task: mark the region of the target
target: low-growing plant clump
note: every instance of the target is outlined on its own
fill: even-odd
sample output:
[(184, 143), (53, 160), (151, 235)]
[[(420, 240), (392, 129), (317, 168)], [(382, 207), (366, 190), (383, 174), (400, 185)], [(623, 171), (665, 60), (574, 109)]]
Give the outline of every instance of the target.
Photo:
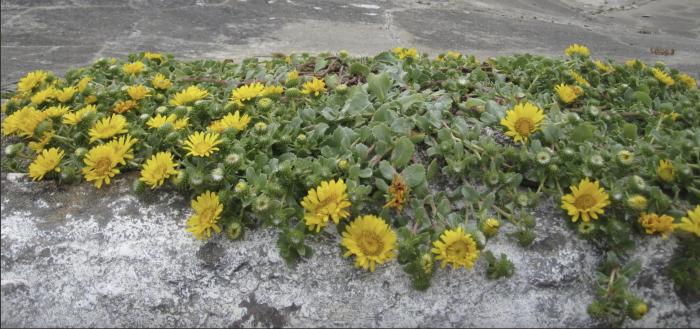
[(516, 270), (505, 254), (493, 255), (487, 243), (506, 224), (515, 228), (512, 238), (525, 248), (535, 239), (533, 208), (548, 198), (561, 206), (561, 220), (567, 222), (573, 233), (589, 240), (606, 255), (597, 274), (597, 299), (587, 307), (589, 314), (605, 324), (619, 325), (627, 318), (640, 319), (649, 306), (633, 293), (629, 283), (640, 269), (639, 262), (629, 258), (629, 250), (648, 239), (678, 239), (679, 246), (667, 274), (685, 294), (700, 295), (700, 266), (697, 247), (700, 228), (700, 96), (695, 79), (661, 63), (647, 64), (635, 59), (622, 64), (593, 58), (585, 46), (571, 45), (564, 60), (524, 54), (479, 60), (453, 51), (432, 58), (413, 49), (399, 48), (370, 57), (352, 58), (346, 54), (274, 54), (271, 59), (180, 61), (159, 53), (131, 54), (126, 62), (102, 58), (89, 67), (70, 70), (63, 79), (40, 69), (24, 76), (3, 106), (4, 172), (26, 172), (34, 180), (53, 179), (68, 185), (82, 181), (107, 189), (112, 179), (132, 170), (140, 176), (134, 183), (136, 193), (174, 188), (191, 197), (193, 212), (185, 229), (201, 241), (221, 235), (236, 240), (248, 229), (264, 225), (279, 228), (279, 252), (289, 264), (313, 254), (305, 239), (335, 226), (340, 242), (339, 249), (359, 268), (373, 272), (385, 262), (399, 261), (417, 289), (428, 289), (433, 273), (445, 267), (471, 269), (480, 258), (485, 258), (488, 278), (510, 277)]

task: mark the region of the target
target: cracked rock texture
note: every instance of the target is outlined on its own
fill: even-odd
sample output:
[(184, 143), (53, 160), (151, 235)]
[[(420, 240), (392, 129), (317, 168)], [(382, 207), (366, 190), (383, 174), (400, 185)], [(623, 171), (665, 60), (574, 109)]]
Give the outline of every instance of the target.
[[(50, 69), (60, 73), (71, 67), (89, 64), (100, 57), (123, 56), (131, 52), (150, 51), (172, 52), (180, 59), (223, 58), (238, 59), (249, 56), (269, 56), (271, 52), (314, 52), (347, 50), (354, 55), (371, 55), (398, 46), (417, 47), (419, 51), (434, 54), (448, 50), (460, 51), (484, 57), (526, 52), (560, 56), (570, 43), (585, 43), (597, 58), (611, 57), (619, 61), (637, 57), (650, 62), (659, 60), (696, 76), (700, 73), (700, 3), (696, 0), (504, 0), (478, 1), (436, 0), (374, 0), (352, 1), (330, 0), (187, 0), (167, 1), (143, 0), (118, 1), (106, 0), (43, 0), (39, 1), (1, 0), (2, 54), (0, 61), (3, 89), (9, 89), (25, 72), (37, 69)], [(649, 48), (676, 49), (673, 56), (653, 55)]]
[[(478, 261), (473, 271), (439, 269), (428, 292), (419, 292), (412, 289), (408, 278), (395, 261), (371, 273), (355, 269), (350, 259), (343, 258), (338, 247), (339, 238), (331, 228), (309, 240), (316, 254), (294, 268), (288, 268), (279, 256), (275, 245), (277, 234), (272, 228), (247, 231), (243, 240), (233, 242), (220, 235), (205, 243), (195, 240), (185, 230), (185, 221), (190, 214), (189, 201), (171, 191), (138, 197), (131, 192), (131, 174), (98, 191), (92, 185), (56, 186), (55, 182), (31, 182), (23, 174), (2, 174), (2, 278), (1, 282), (2, 326), (44, 327), (49, 326), (105, 327), (110, 326), (204, 326), (211, 327), (350, 326), (413, 327), (417, 326), (502, 327), (586, 327), (595, 325), (586, 312), (586, 306), (593, 298), (593, 274), (600, 256), (587, 242), (572, 235), (555, 208), (544, 206), (537, 209), (537, 238), (531, 247), (523, 249), (505, 235), (512, 229), (508, 226), (486, 246), (496, 254), (505, 253), (515, 263), (516, 271), (512, 278), (493, 281), (485, 278), (485, 261)], [(646, 239), (634, 255), (645, 263), (642, 272), (632, 286), (650, 305), (650, 313), (640, 321), (627, 321), (628, 326), (700, 327), (700, 302), (685, 304), (674, 294), (672, 284), (662, 273), (676, 243), (655, 238)]]
[[(584, 310), (593, 297), (592, 275), (600, 257), (588, 243), (573, 236), (555, 206), (544, 206), (537, 210), (537, 240), (526, 250), (505, 236), (510, 227), (487, 245), (495, 254), (506, 253), (517, 269), (511, 280), (487, 281), (483, 259), (470, 271), (439, 270), (428, 292), (413, 291), (406, 275), (394, 261), (371, 274), (354, 269), (351, 261), (340, 256), (338, 235), (331, 230), (310, 239), (315, 255), (292, 270), (285, 266), (275, 247), (277, 233), (270, 229), (249, 230), (242, 241), (231, 242), (220, 236), (205, 243), (194, 240), (184, 229), (190, 202), (178, 194), (162, 192), (142, 198), (130, 193), (132, 175), (126, 175), (99, 191), (90, 185), (58, 186), (53, 182), (31, 183), (22, 175), (2, 173), (1, 229), (1, 325), (30, 327), (59, 326), (209, 326), (213, 327), (350, 326), (585, 327), (595, 325)], [(148, 50), (173, 53), (179, 59), (239, 59), (249, 56), (268, 56), (272, 52), (312, 52), (348, 50), (352, 55), (370, 55), (398, 46), (415, 47), (432, 55), (452, 49), (484, 57), (524, 52), (560, 56), (570, 43), (586, 43), (596, 57), (610, 57), (619, 61), (635, 57), (650, 62), (660, 60), (696, 76), (700, 70), (700, 2), (696, 0), (505, 0), (483, 1), (423, 0), (369, 1), (311, 0), (218, 0), (176, 1), (46, 0), (34, 1), (0, 0), (0, 62), (2, 90), (11, 90), (18, 79), (28, 71), (45, 68), (62, 74), (69, 68), (89, 64), (97, 59)], [(645, 265), (633, 287), (650, 305), (649, 314), (640, 321), (628, 321), (627, 326), (700, 327), (700, 303), (679, 300), (663, 272), (676, 242), (649, 238), (634, 253)], [(675, 48), (674, 56), (654, 56), (649, 48)]]

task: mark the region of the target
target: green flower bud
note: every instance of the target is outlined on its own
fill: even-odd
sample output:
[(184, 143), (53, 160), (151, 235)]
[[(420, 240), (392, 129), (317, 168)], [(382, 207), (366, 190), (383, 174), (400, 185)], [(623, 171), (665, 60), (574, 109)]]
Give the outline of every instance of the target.
[(160, 103), (161, 103), (165, 100), (165, 96), (163, 94), (159, 93), (155, 95), (155, 100)]
[(239, 162), (240, 158), (240, 156), (236, 153), (231, 153), (226, 156), (225, 161), (226, 163), (231, 165), (235, 165)]
[(226, 230), (226, 235), (230, 240), (234, 241), (239, 239), (242, 238), (244, 231), (244, 227), (238, 222), (232, 222), (226, 227), (225, 232)]
[(344, 94), (347, 93), (348, 87), (346, 84), (340, 84), (335, 87), (335, 91), (340, 94)]
[(553, 173), (557, 173), (559, 170), (559, 169), (558, 165), (554, 164), (550, 164), (548, 167), (549, 172)]
[(258, 212), (263, 212), (269, 208), (270, 202), (270, 198), (265, 195), (260, 195), (255, 201), (254, 205), (254, 209)]
[(82, 147), (78, 147), (74, 152), (74, 154), (78, 157), (82, 157), (88, 152), (87, 148)]
[(595, 229), (595, 224), (591, 222), (581, 222), (578, 226), (578, 230), (581, 235), (586, 236), (591, 234)]
[(234, 190), (237, 193), (241, 193), (247, 190), (248, 186), (247, 182), (243, 180), (241, 180), (235, 185)]
[(433, 271), (434, 266), (434, 262), (431, 254), (427, 253), (422, 255), (421, 260), (421, 266), (424, 273), (429, 274)]
[(604, 160), (602, 156), (598, 154), (594, 154), (596, 155), (591, 156), (590, 161), (591, 165), (598, 167), (602, 167), (604, 164)]
[(267, 124), (263, 122), (259, 122), (254, 125), (255, 130), (256, 130), (260, 132), (266, 130), (267, 126)]
[(491, 237), (497, 234), (500, 227), (500, 221), (499, 221), (495, 218), (487, 218), (487, 219), (483, 221), (481, 226), (481, 230), (484, 234), (487, 237)]
[(624, 165), (630, 165), (634, 163), (635, 157), (633, 153), (629, 151), (625, 150), (622, 150), (617, 153), (617, 157), (620, 163)]
[(339, 57), (342, 59), (344, 59), (348, 57), (349, 55), (347, 51), (345, 50), (341, 50), (339, 53)]
[(60, 179), (62, 182), (70, 184), (76, 182), (79, 176), (76, 168), (70, 167), (64, 167), (60, 172)]
[(347, 169), (349, 165), (347, 160), (343, 159), (343, 160), (338, 161), (337, 166), (338, 164), (338, 168), (342, 170), (346, 170)]
[(156, 108), (156, 113), (163, 114), (167, 112), (168, 108), (165, 106), (160, 106)]
[(20, 153), (24, 148), (24, 144), (20, 143), (15, 143), (17, 144), (12, 144), (8, 145), (5, 149), (5, 152), (7, 156), (12, 157)]
[(176, 106), (173, 112), (177, 117), (181, 118), (185, 116), (188, 112), (187, 107), (183, 106)]
[(189, 177), (189, 181), (190, 185), (195, 186), (200, 186), (204, 181), (204, 174), (198, 171), (195, 171), (191, 173)]
[(486, 174), (485, 180), (488, 185), (492, 186), (496, 186), (499, 182), (500, 178), (498, 172), (489, 170)]
[(138, 180), (134, 180), (132, 188), (135, 193), (140, 194), (146, 191), (146, 187), (144, 182), (140, 180), (136, 179)]
[(287, 88), (284, 94), (290, 98), (295, 98), (300, 96), (301, 94), (300, 90), (296, 88)]
[(171, 182), (176, 186), (181, 186), (184, 181), (186, 181), (187, 176), (185, 171), (184, 170), (180, 170), (177, 175), (175, 175), (171, 176)]
[(633, 303), (632, 302), (630, 309), (630, 317), (635, 320), (639, 320), (640, 319), (646, 315), (648, 311), (648, 307), (647, 304), (641, 301), (637, 301)]
[(257, 106), (261, 109), (266, 110), (270, 108), (272, 106), (273, 102), (270, 98), (264, 97), (257, 101)]
[(35, 136), (42, 136), (51, 129), (52, 126), (50, 121), (43, 121), (37, 125), (34, 132)]
[(223, 168), (219, 167), (217, 167), (211, 171), (211, 177), (213, 181), (217, 182), (221, 181), (224, 177), (224, 173)]
[(647, 185), (644, 179), (639, 176), (635, 175), (633, 176), (632, 177), (632, 181), (633, 187), (637, 190), (641, 191), (645, 191), (647, 189)]
[(647, 198), (642, 195), (637, 194), (632, 196), (627, 199), (627, 204), (632, 208), (636, 210), (641, 211), (645, 210), (647, 206)]
[(540, 152), (538, 152), (536, 156), (537, 162), (542, 165), (545, 165), (549, 163), (551, 159), (551, 157), (548, 152), (542, 151)]

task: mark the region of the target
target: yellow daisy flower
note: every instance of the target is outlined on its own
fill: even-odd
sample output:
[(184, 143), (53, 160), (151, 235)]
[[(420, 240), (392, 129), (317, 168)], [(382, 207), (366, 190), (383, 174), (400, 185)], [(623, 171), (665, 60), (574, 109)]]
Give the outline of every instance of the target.
[(52, 86), (47, 87), (47, 88), (37, 92), (30, 98), (32, 104), (35, 105), (40, 105), (54, 98), (55, 98), (55, 96), (58, 91)]
[(655, 78), (667, 86), (672, 86), (676, 83), (674, 81), (668, 74), (661, 70), (657, 68), (652, 68), (652, 72)]
[(681, 223), (674, 225), (674, 228), (678, 228), (684, 231), (688, 232), (693, 233), (698, 237), (700, 237), (700, 205), (697, 205), (694, 210), (687, 210), (688, 217), (681, 217)]
[(284, 90), (282, 86), (276, 85), (272, 86), (266, 86), (262, 92), (261, 91), (261, 96), (268, 97), (274, 97), (278, 96), (282, 94)]
[(77, 125), (84, 118), (91, 113), (96, 113), (97, 110), (95, 105), (87, 105), (77, 111), (66, 113), (63, 117), (63, 123), (69, 125)]
[(17, 85), (17, 91), (24, 93), (28, 93), (41, 84), (45, 81), (48, 76), (48, 72), (41, 70), (30, 72), (24, 77), (20, 79)]
[(604, 73), (614, 72), (614, 67), (605, 63), (598, 59), (599, 60), (595, 60), (594, 63), (598, 70)]
[(215, 121), (210, 124), (209, 129), (214, 131), (220, 133), (230, 128), (234, 129), (237, 131), (241, 131), (245, 129), (251, 120), (249, 116), (245, 113), (242, 117), (238, 110), (233, 114), (229, 113), (221, 119)]
[(663, 240), (668, 239), (670, 233), (672, 233), (674, 229), (674, 221), (673, 217), (666, 215), (662, 215), (660, 216), (655, 213), (642, 213), (640, 216), (639, 221), (642, 226), (647, 234), (653, 234), (658, 233), (662, 234)]
[(663, 159), (659, 161), (659, 164), (657, 168), (657, 174), (662, 181), (667, 182), (672, 182), (675, 178), (675, 169), (672, 163), (668, 160)]
[(598, 219), (598, 215), (604, 214), (604, 208), (610, 204), (609, 197), (605, 190), (600, 186), (598, 181), (591, 182), (587, 177), (580, 181), (579, 185), (570, 187), (572, 193), (564, 195), (561, 199), (562, 203), (562, 209), (566, 210), (574, 223), (581, 217), (584, 222), (589, 222), (591, 218)]
[(163, 61), (164, 58), (162, 54), (161, 53), (145, 52), (143, 57), (153, 61), (158, 61), (159, 63)]
[(637, 59), (630, 59), (625, 62), (625, 64), (626, 66), (631, 69), (635, 68), (639, 68), (643, 70), (646, 69), (646, 64)]
[(445, 230), (441, 235), (439, 240), (433, 242), (432, 253), (436, 254), (436, 259), (441, 261), (441, 268), (446, 267), (449, 263), (455, 269), (462, 267), (470, 270), (479, 256), (479, 251), (476, 243), (471, 234), (466, 234), (460, 226), (454, 230)]
[(165, 90), (166, 90), (170, 88), (172, 84), (171, 80), (167, 79), (163, 74), (159, 73), (153, 77), (152, 82), (153, 87), (158, 89)]
[(77, 87), (72, 86), (68, 86), (70, 87), (66, 87), (59, 91), (55, 91), (55, 97), (59, 102), (64, 103), (69, 102), (78, 91)]
[(220, 202), (217, 194), (206, 190), (206, 192), (198, 196), (195, 201), (193, 199), (191, 205), (195, 212), (188, 220), (187, 225), (188, 226), (187, 231), (192, 233), (197, 239), (202, 240), (211, 237), (211, 231), (213, 230), (217, 233), (221, 233), (221, 228), (217, 223), (223, 211), (223, 206)]
[(89, 95), (85, 97), (85, 103), (88, 104), (92, 104), (96, 102), (97, 101), (97, 97), (94, 95)]
[(184, 106), (194, 102), (202, 99), (208, 96), (208, 91), (201, 89), (196, 86), (189, 86), (189, 87), (177, 93), (170, 101), (170, 105), (177, 106)]
[(207, 157), (220, 149), (215, 146), (221, 143), (218, 133), (209, 133), (195, 132), (188, 137), (188, 141), (185, 142), (184, 148), (189, 151), (186, 155), (190, 155), (202, 157)]
[(131, 99), (135, 101), (138, 101), (147, 97), (150, 96), (150, 92), (148, 88), (141, 84), (137, 85), (127, 87), (127, 92)]
[(447, 51), (446, 54), (446, 56), (451, 58), (453, 59), (457, 59), (461, 57), (461, 53), (453, 51)]
[(386, 222), (382, 219), (373, 215), (366, 215), (356, 219), (346, 227), (341, 244), (347, 250), (343, 256), (347, 257), (355, 255), (355, 266), (373, 272), (375, 271), (376, 264), (382, 264), (396, 256), (397, 240), (397, 235)]
[(59, 164), (64, 155), (64, 151), (58, 148), (52, 148), (47, 150), (43, 150), (37, 157), (29, 166), (29, 176), (34, 180), (42, 180), (44, 176), (48, 173), (52, 171), (60, 172)]
[(45, 114), (31, 106), (27, 106), (11, 114), (3, 121), (2, 126), (3, 134), (6, 135), (16, 134), (25, 137), (30, 137), (34, 136), (34, 131), (39, 124), (45, 119)]
[(68, 112), (69, 112), (69, 108), (65, 106), (59, 105), (57, 106), (52, 106), (47, 109), (43, 111), (45, 117), (53, 118), (62, 116)]
[(106, 145), (112, 148), (115, 153), (121, 159), (120, 164), (124, 165), (126, 164), (126, 160), (130, 160), (134, 158), (132, 147), (134, 145), (138, 142), (138, 139), (134, 139), (132, 136), (127, 134), (127, 135), (116, 137), (109, 141)]
[(348, 210), (351, 204), (346, 193), (347, 187), (343, 180), (336, 180), (324, 181), (318, 186), (309, 190), (306, 197), (302, 200), (301, 204), (305, 211), (304, 214), (305, 223), (309, 228), (318, 232), (327, 225), (330, 218), (337, 224), (344, 218), (347, 218), (350, 214)]
[(565, 50), (565, 54), (570, 57), (572, 57), (575, 55), (579, 55), (585, 57), (586, 57), (590, 56), (590, 52), (588, 48), (585, 46), (577, 44), (573, 44), (566, 48)]
[(312, 81), (308, 81), (304, 83), (302, 89), (302, 93), (306, 95), (312, 94), (315, 96), (319, 96), (320, 94), (321, 93), (326, 91), (325, 81), (315, 78), (317, 77), (313, 77)]
[(138, 104), (133, 100), (120, 100), (115, 103), (113, 108), (112, 109), (113, 112), (121, 114), (121, 113), (125, 113), (135, 108)]
[(188, 118), (186, 117), (179, 120), (175, 114), (171, 114), (166, 117), (161, 115), (162, 114), (157, 114), (156, 116), (149, 119), (146, 123), (150, 128), (156, 129), (161, 127), (167, 124), (170, 124), (177, 130), (181, 129), (187, 126), (188, 122)]
[(392, 50), (392, 51), (395, 55), (399, 57), (399, 59), (403, 59), (410, 58), (414, 59), (418, 56), (417, 54), (417, 50), (414, 48), (407, 48), (397, 47)]
[(299, 75), (298, 71), (297, 70), (293, 70), (287, 73), (287, 81), (292, 81), (298, 79)]
[(585, 86), (590, 87), (590, 83), (582, 76), (576, 72), (572, 70), (569, 71), (569, 72), (578, 84)]
[(127, 131), (127, 121), (125, 117), (117, 114), (114, 114), (109, 117), (106, 117), (95, 123), (91, 129), (89, 130), (90, 142), (93, 142), (101, 139), (105, 139), (110, 138), (116, 135), (126, 133)]
[(177, 165), (174, 161), (173, 155), (169, 152), (159, 152), (146, 161), (142, 168), (140, 180), (151, 187), (153, 189), (162, 185), (166, 179), (173, 175), (177, 175), (179, 173), (176, 169)]
[(78, 92), (82, 93), (87, 89), (89, 82), (93, 81), (92, 80), (92, 77), (87, 76), (82, 78), (81, 78), (77, 84), (77, 86)]
[(508, 130), (505, 134), (513, 138), (515, 142), (519, 142), (526, 143), (530, 135), (539, 129), (539, 127), (544, 118), (543, 111), (535, 105), (529, 102), (525, 102), (515, 105), (513, 109), (512, 109), (507, 112), (505, 117), (500, 121), (501, 125), (505, 126)]
[(55, 135), (53, 131), (48, 131), (43, 134), (41, 138), (37, 141), (29, 142), (28, 145), (29, 148), (36, 153), (40, 153), (52, 139), (54, 135)]
[(145, 67), (145, 66), (142, 61), (138, 61), (131, 63), (127, 63), (122, 66), (122, 69), (124, 73), (133, 75), (138, 74), (144, 71)]
[(230, 101), (235, 102), (245, 102), (255, 98), (261, 95), (265, 88), (261, 83), (257, 82), (251, 84), (240, 86), (232, 91), (231, 98), (230, 96)]
[(689, 75), (684, 73), (682, 73), (678, 75), (678, 80), (689, 89), (696, 89), (697, 87), (697, 83), (695, 79)]
[(564, 103), (569, 104), (576, 100), (579, 95), (579, 90), (578, 92), (577, 86), (571, 86), (563, 83), (555, 86), (555, 90), (560, 98)]
[(87, 152), (83, 160), (85, 164), (85, 168), (82, 168), (82, 172), (86, 181), (95, 181), (95, 185), (98, 189), (102, 187), (103, 184), (110, 184), (111, 178), (118, 174), (120, 171), (115, 167), (120, 163), (124, 162), (123, 158), (116, 152), (114, 148), (107, 144), (103, 144), (94, 147)]

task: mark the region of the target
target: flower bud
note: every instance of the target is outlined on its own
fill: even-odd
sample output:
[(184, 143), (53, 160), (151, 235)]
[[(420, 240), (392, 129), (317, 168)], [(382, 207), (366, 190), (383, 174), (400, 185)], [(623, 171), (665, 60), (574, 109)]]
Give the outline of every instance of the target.
[(635, 194), (627, 199), (627, 205), (629, 205), (632, 209), (641, 211), (647, 208), (647, 200), (644, 196), (639, 194)]
[(296, 88), (287, 88), (284, 94), (290, 98), (295, 98), (300, 96), (301, 94), (300, 90)]
[(255, 200), (254, 207), (257, 212), (263, 212), (269, 208), (270, 202), (270, 198), (265, 195), (261, 195)]
[(500, 222), (495, 218), (489, 218), (484, 221), (483, 222), (481, 226), (481, 230), (484, 234), (487, 237), (491, 237), (497, 234), (498, 231), (500, 227)]
[(265, 130), (267, 127), (266, 123), (262, 122), (259, 122), (254, 125), (255, 130), (260, 131), (260, 132)]
[(632, 183), (634, 188), (640, 191), (644, 191), (647, 189), (647, 185), (643, 178), (637, 175), (633, 175), (635, 176), (632, 176)]
[(634, 154), (631, 152), (626, 150), (622, 150), (618, 152), (617, 157), (620, 163), (624, 165), (629, 165), (633, 163), (635, 159)]
[(551, 159), (551, 157), (548, 152), (542, 151), (540, 152), (538, 152), (536, 156), (537, 162), (542, 165), (545, 165), (549, 163)]
[(424, 273), (429, 274), (433, 271), (434, 266), (434, 262), (432, 257), (431, 254), (427, 253), (422, 255), (421, 260), (422, 269)]
[(237, 193), (241, 193), (247, 190), (248, 186), (248, 184), (243, 180), (241, 180), (235, 185), (234, 190)]
[(344, 94), (347, 93), (348, 89), (348, 86), (345, 84), (340, 84), (335, 87), (335, 91), (340, 94)]
[(231, 165), (235, 165), (239, 162), (240, 158), (240, 156), (236, 153), (231, 153), (226, 156), (225, 161), (226, 163)]
[(641, 319), (648, 312), (648, 308), (647, 304), (641, 301), (637, 301), (631, 305), (631, 309), (630, 316), (632, 319), (637, 320)]
[(342, 170), (346, 170), (347, 169), (349, 165), (347, 160), (343, 159), (343, 160), (338, 161), (338, 168)]
[(201, 172), (197, 171), (193, 171), (195, 172), (192, 172), (189, 178), (189, 181), (190, 185), (194, 186), (198, 186), (202, 184), (204, 181), (204, 176)]
[(590, 157), (590, 163), (594, 166), (598, 167), (602, 167), (604, 164), (604, 160), (602, 156), (598, 154), (596, 154)]
[(239, 239), (243, 237), (244, 227), (238, 222), (231, 222), (226, 228), (226, 236), (230, 239), (234, 241)]
[(81, 157), (86, 153), (89, 151), (84, 147), (78, 147), (74, 152), (74, 153), (77, 157)]
[(264, 97), (257, 101), (257, 106), (261, 109), (266, 110), (270, 108), (272, 106), (273, 102), (270, 98)]
[(223, 168), (219, 167), (216, 168), (211, 171), (211, 177), (213, 181), (217, 182), (221, 181), (224, 177), (224, 173)]

